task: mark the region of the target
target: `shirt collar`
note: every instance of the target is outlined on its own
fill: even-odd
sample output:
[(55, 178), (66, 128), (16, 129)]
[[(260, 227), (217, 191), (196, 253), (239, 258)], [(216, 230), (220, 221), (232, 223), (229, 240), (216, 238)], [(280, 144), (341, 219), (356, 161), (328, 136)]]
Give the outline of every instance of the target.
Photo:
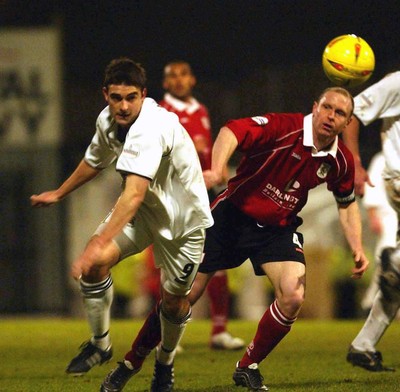
[(169, 93), (164, 94), (164, 100), (178, 111), (185, 111), (189, 114), (191, 114), (198, 110), (200, 106), (199, 102), (193, 97), (190, 98), (188, 102), (185, 102), (178, 99), (174, 97)]
[(303, 128), (304, 126), (303, 133), (303, 145), (307, 147), (311, 147), (312, 151), (312, 157), (320, 157), (327, 156), (329, 153), (332, 157), (336, 158), (337, 151), (338, 147), (338, 136), (336, 136), (334, 142), (330, 145), (328, 149), (318, 151), (313, 142), (312, 121), (312, 113), (304, 117)]

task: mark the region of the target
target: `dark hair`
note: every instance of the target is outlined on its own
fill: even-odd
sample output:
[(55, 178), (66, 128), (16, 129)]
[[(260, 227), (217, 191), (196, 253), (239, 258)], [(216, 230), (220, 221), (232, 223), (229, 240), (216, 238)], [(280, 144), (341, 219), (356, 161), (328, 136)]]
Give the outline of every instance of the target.
[(321, 102), (320, 101), (327, 92), (333, 92), (338, 93), (344, 96), (349, 99), (350, 99), (351, 103), (351, 111), (350, 116), (353, 112), (354, 108), (354, 100), (352, 94), (347, 90), (341, 87), (335, 86), (334, 87), (330, 87), (325, 89), (320, 95), (317, 102)]
[(164, 69), (164, 77), (166, 74), (166, 69), (171, 66), (174, 65), (186, 65), (189, 69), (191, 74), (193, 75), (193, 71), (190, 63), (184, 60), (178, 59), (174, 59), (165, 64)]
[(146, 86), (146, 73), (144, 69), (141, 65), (126, 57), (121, 57), (123, 58), (114, 59), (108, 64), (105, 70), (105, 75), (103, 85), (103, 87), (108, 88), (108, 86), (112, 84), (119, 85), (124, 84), (122, 85), (134, 86), (139, 87), (142, 91)]

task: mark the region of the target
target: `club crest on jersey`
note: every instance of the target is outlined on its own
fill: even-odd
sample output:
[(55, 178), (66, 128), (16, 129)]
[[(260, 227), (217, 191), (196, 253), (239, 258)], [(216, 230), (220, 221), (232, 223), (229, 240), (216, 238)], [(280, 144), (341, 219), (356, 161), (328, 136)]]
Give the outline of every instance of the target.
[(252, 117), (252, 120), (258, 124), (258, 125), (263, 126), (261, 125), (266, 125), (268, 122), (268, 118), (261, 116), (254, 116), (256, 117)]
[(331, 167), (331, 165), (327, 163), (322, 163), (318, 169), (317, 172), (317, 176), (322, 179), (324, 179), (326, 178)]

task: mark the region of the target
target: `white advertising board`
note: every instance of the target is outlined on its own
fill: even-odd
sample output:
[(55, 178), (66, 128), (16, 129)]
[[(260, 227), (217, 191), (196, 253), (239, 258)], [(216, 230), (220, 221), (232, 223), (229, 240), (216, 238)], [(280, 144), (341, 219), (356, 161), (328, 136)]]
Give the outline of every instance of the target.
[(62, 67), (61, 42), (59, 30), (53, 27), (45, 28), (24, 28), (0, 29), (0, 149), (15, 146), (32, 147), (45, 146), (56, 146), (60, 144), (62, 127)]

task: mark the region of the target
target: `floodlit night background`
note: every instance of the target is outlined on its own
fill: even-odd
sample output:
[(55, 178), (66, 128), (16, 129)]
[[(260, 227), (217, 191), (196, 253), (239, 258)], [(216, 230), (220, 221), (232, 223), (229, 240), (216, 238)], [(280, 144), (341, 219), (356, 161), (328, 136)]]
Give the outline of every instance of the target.
[[(370, 81), (376, 80), (387, 72), (397, 67), (399, 60), (400, 36), (398, 32), (398, 23), (400, 16), (400, 4), (396, 1), (294, 1), (176, 1), (75, 1), (12, 1), (2, 0), (0, 4), (1, 26), (21, 26), (59, 25), (62, 31), (63, 43), (64, 89), (68, 97), (79, 102), (86, 110), (85, 95), (75, 96), (72, 90), (90, 88), (91, 92), (97, 89), (98, 96), (105, 66), (113, 57), (128, 56), (141, 63), (147, 70), (149, 82), (149, 95), (159, 100), (162, 94), (160, 86), (163, 64), (172, 59), (185, 59), (191, 63), (198, 78), (198, 96), (208, 104), (217, 129), (226, 119), (221, 113), (224, 109), (228, 115), (249, 115), (253, 110), (271, 110), (306, 111), (321, 88), (329, 85), (320, 66), (322, 52), (326, 44), (335, 36), (351, 33), (361, 36), (370, 44), (376, 54), (376, 70)], [(302, 88), (302, 80), (307, 79), (308, 91), (298, 91), (295, 83), (291, 87), (292, 93), (284, 97), (284, 107), (270, 107), (266, 98), (263, 106), (262, 96), (258, 96), (264, 87), (262, 75), (270, 69), (274, 72), (282, 71)], [(236, 97), (230, 108), (218, 109), (212, 101), (223, 90)], [(290, 95), (295, 96), (293, 104), (289, 103)], [(313, 67), (320, 67), (314, 77)], [(246, 81), (250, 82), (252, 88), (246, 88)], [(241, 103), (236, 102), (239, 93)], [(92, 116), (98, 111), (95, 106)]]
[[(321, 60), (325, 45), (336, 36), (352, 33), (363, 37), (375, 52), (376, 70), (366, 84), (351, 91), (354, 95), (400, 65), (400, 1), (383, 1), (298, 1), (292, 0), (270, 1), (207, 1), (180, 1), (128, 0), (122, 1), (0, 0), (0, 31), (31, 29), (51, 26), (59, 31), (61, 39), (61, 71), (62, 111), (61, 143), (57, 151), (26, 154), (26, 163), (21, 169), (12, 164), (17, 156), (25, 156), (25, 151), (3, 149), (0, 182), (8, 198), (0, 201), (1, 212), (5, 222), (1, 234), (7, 238), (0, 250), (2, 273), (0, 284), (0, 311), (13, 312), (52, 310), (65, 311), (70, 306), (64, 299), (72, 297), (67, 264), (82, 247), (108, 209), (107, 200), (94, 207), (92, 201), (104, 194), (104, 188), (82, 191), (58, 207), (44, 211), (32, 211), (28, 205), (29, 195), (59, 184), (73, 169), (81, 158), (93, 134), (96, 117), (104, 105), (101, 89), (104, 68), (114, 57), (127, 56), (142, 64), (147, 71), (149, 96), (159, 100), (162, 96), (161, 82), (163, 65), (174, 58), (190, 61), (198, 80), (194, 95), (209, 107), (214, 134), (230, 118), (262, 114), (268, 111), (309, 112), (320, 92), (331, 84), (322, 71)], [(379, 150), (380, 140), (376, 125), (363, 131), (361, 148), (366, 165), (373, 153)], [(49, 170), (51, 158), (56, 163), (47, 179), (32, 179), (30, 170)], [(329, 211), (321, 218), (327, 222), (336, 218), (335, 205), (333, 215)], [(9, 93), (3, 81), (1, 92), (3, 98)], [(28, 284), (39, 289), (32, 293), (26, 290)], [(2, 109), (0, 118), (4, 120), (8, 115)], [(52, 275), (50, 284), (46, 271)], [(97, 210), (87, 217), (92, 208)], [(319, 221), (313, 214), (312, 222)]]

